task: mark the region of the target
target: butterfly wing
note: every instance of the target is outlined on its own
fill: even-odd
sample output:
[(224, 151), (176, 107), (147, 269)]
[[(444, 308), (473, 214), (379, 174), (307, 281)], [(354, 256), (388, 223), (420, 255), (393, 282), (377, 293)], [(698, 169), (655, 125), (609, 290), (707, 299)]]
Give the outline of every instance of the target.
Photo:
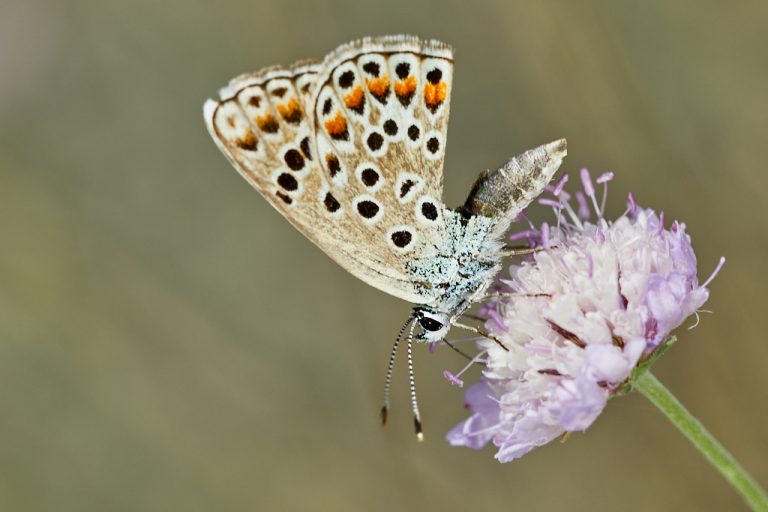
[(275, 67), (235, 78), (219, 92), (220, 100), (209, 99), (204, 106), (204, 116), (208, 130), (217, 145), (240, 174), (292, 223), (301, 223), (301, 212), (295, 206), (313, 183), (316, 172), (311, 149), (313, 137), (311, 123), (304, 112), (307, 99), (311, 94), (319, 66), (314, 63), (306, 62), (287, 67)]
[(446, 210), (440, 199), (442, 192), (442, 169), (452, 71), (451, 49), (441, 43), (421, 41), (413, 37), (399, 36), (376, 39), (367, 39), (345, 45), (330, 54), (322, 64), (302, 63), (283, 68), (277, 67), (237, 78), (220, 92), (220, 99), (207, 101), (203, 110), (208, 128), (218, 146), (243, 177), (308, 238), (352, 274), (375, 287), (400, 298), (417, 303), (425, 301), (424, 288), (405, 270), (408, 259), (433, 253), (443, 233), (442, 218)]
[(357, 225), (366, 266), (406, 282), (407, 294), (425, 303), (428, 294), (405, 269), (407, 261), (434, 255), (446, 236), (444, 217), (447, 211), (442, 201), (442, 174), (453, 72), (452, 50), (443, 43), (404, 36), (369, 38), (342, 46), (327, 56), (318, 75), (312, 104), (319, 162), (334, 194)]

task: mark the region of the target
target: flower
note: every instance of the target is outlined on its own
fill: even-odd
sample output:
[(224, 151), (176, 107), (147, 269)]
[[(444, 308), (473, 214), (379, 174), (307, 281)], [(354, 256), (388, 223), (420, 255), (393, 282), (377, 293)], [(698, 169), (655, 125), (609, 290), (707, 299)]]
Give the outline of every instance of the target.
[[(546, 223), (512, 235), (513, 240), (527, 239), (530, 246), (540, 249), (522, 263), (511, 266), (508, 279), (501, 279), (492, 298), (482, 306), (480, 313), (486, 319), (485, 326), (491, 338), (477, 342), (481, 351), (472, 361), (483, 364), (482, 380), (466, 389), (465, 402), (472, 415), (449, 432), (446, 439), (453, 445), (480, 449), (490, 441), (499, 448), (495, 458), (506, 463), (566, 433), (586, 430), (602, 412), (609, 398), (622, 389), (639, 364), (647, 361), (662, 348), (669, 335), (708, 300), (707, 286), (724, 262), (723, 258), (712, 276), (701, 286), (697, 280), (695, 255), (683, 223), (673, 222), (667, 230), (664, 225), (664, 214), (638, 206), (630, 193), (627, 210), (616, 221), (603, 218), (610, 172), (602, 175), (595, 181), (605, 189), (599, 205), (590, 173), (584, 168), (580, 173), (583, 190), (575, 193), (575, 209), (564, 187), (568, 177), (548, 189), (552, 196), (538, 201), (553, 208), (557, 222), (553, 227)], [(452, 383), (459, 382), (461, 373), (450, 373)]]

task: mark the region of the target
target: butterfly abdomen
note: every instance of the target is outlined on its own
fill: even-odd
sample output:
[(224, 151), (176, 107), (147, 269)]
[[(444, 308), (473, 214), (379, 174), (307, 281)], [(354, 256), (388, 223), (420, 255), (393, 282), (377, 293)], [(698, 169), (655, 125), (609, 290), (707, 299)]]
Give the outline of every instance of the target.
[(538, 196), (550, 181), (566, 154), (566, 140), (562, 139), (528, 151), (511, 159), (503, 166), (495, 171), (485, 171), (476, 180), (463, 206), (458, 209), (465, 217), (478, 215), (494, 219), (497, 228), (505, 230), (514, 218)]

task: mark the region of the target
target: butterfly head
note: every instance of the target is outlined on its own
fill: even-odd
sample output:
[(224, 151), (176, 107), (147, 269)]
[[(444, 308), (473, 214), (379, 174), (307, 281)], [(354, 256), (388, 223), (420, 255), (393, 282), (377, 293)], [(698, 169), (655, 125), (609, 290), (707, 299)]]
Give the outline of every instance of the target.
[(450, 328), (450, 317), (445, 313), (440, 312), (424, 306), (419, 306), (413, 309), (412, 315), (421, 328), (421, 331), (417, 334), (416, 338), (421, 341), (433, 342), (442, 341)]

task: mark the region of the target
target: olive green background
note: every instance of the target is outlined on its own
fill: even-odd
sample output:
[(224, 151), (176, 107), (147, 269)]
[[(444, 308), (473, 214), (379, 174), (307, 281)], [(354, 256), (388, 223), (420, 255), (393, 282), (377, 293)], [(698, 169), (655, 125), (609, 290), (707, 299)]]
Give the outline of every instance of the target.
[(721, 254), (728, 257), (697, 330), (679, 332), (681, 341), (657, 366), (657, 374), (764, 484), (768, 484), (768, 323), (765, 270), (768, 230), (765, 150), (768, 121), (768, 3), (681, 2), (335, 1), (109, 1), (3, 0), (0, 17), (0, 509), (17, 511), (468, 510), (740, 510), (740, 498), (641, 395), (614, 401), (589, 431), (539, 449), (517, 462), (500, 466), (489, 451), (478, 452), (446, 446), (443, 433), (464, 416), (461, 391), (441, 379), (442, 370), (463, 365), (453, 354), (415, 353), (427, 442), (418, 446), (413, 436), (403, 367), (396, 375), (391, 426), (382, 430), (376, 420), (389, 345), (410, 307), (350, 277), (288, 225), (224, 160), (204, 130), (200, 106), (232, 76), (267, 65), (322, 55), (340, 43), (369, 34), (408, 33), (441, 39), (456, 46), (456, 72), (445, 174), (447, 203), (460, 203), (476, 174), (527, 148), (567, 136), (570, 150), (564, 169), (615, 170), (608, 210), (621, 213), (629, 189), (640, 202), (686, 222), (698, 253), (701, 280), (709, 275)]

